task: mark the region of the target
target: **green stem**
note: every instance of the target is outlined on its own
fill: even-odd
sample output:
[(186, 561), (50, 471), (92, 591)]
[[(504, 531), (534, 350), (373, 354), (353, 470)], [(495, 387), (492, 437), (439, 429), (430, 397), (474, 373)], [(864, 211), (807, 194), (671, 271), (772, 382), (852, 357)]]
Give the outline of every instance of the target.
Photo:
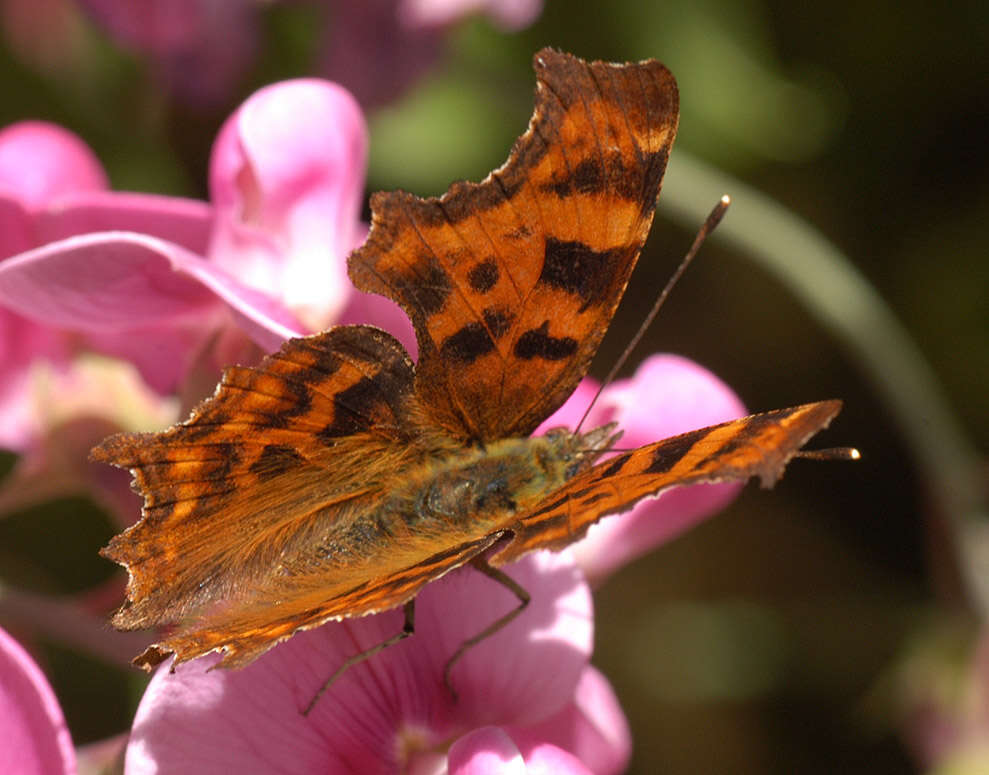
[(937, 508), (948, 517), (955, 550), (970, 600), (984, 619), (989, 612), (989, 519), (980, 484), (980, 458), (953, 414), (934, 373), (886, 303), (850, 261), (816, 229), (767, 196), (680, 150), (672, 157), (659, 207), (678, 222), (694, 226), (701, 223), (714, 203), (726, 192), (733, 198), (732, 210), (714, 234), (784, 283), (820, 323), (839, 340), (884, 399), (912, 453)]

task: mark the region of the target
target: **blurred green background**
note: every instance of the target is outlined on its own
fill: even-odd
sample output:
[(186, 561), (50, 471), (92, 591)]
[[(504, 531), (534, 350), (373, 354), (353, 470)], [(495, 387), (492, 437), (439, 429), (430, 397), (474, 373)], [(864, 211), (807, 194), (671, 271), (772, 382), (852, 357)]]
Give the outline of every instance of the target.
[[(437, 64), (399, 99), (368, 113), (372, 133), (369, 190), (402, 187), (423, 195), (441, 193), (453, 178), (479, 179), (502, 161), (531, 114), (532, 52), (550, 44), (585, 57), (618, 60), (655, 57), (668, 65), (680, 82), (682, 117), (664, 202), (622, 308), (593, 368), (598, 377), (608, 370), (687, 247), (698, 223), (676, 210), (678, 153), (704, 162), (771, 197), (838, 247), (886, 301), (928, 361), (969, 445), (980, 451), (989, 446), (989, 4), (982, 2), (776, 2), (705, 0), (571, 2), (548, 0), (541, 18), (528, 29), (508, 35), (477, 19), (452, 28)], [(598, 593), (596, 663), (612, 681), (632, 724), (634, 773), (909, 772), (914, 766), (898, 734), (895, 666), (909, 644), (950, 627), (976, 627), (951, 541), (953, 522), (920, 460), (926, 417), (902, 418), (868, 373), (868, 365), (758, 262), (724, 239), (709, 244), (664, 308), (638, 354), (668, 350), (694, 358), (728, 381), (753, 411), (840, 396), (846, 408), (821, 443), (859, 446), (864, 458), (856, 464), (796, 463), (772, 493), (750, 486), (728, 511), (616, 574)], [(310, 7), (272, 5), (261, 10), (261, 58), (225, 104), (193, 110), (155, 89), (145, 64), (87, 26), (79, 65), (48, 70), (0, 49), (0, 125), (26, 118), (52, 119), (80, 133), (105, 163), (115, 188), (204, 197), (210, 141), (225, 116), (258, 85), (306, 73), (317, 52)], [(44, 592), (78, 592), (114, 572), (95, 552), (112, 530), (97, 511), (74, 499), (8, 517), (0, 525), (0, 573)], [(47, 643), (42, 657), (79, 744), (126, 729), (143, 679)], [(781, 233), (766, 231), (765, 244), (786, 252)], [(738, 203), (728, 222), (743, 212), (744, 196), (728, 186)]]

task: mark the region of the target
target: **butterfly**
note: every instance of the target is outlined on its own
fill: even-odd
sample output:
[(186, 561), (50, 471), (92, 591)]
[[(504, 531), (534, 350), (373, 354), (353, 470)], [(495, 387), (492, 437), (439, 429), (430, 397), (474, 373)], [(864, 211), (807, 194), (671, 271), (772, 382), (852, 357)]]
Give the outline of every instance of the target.
[(395, 337), (370, 326), (342, 326), (291, 341), (253, 367), (234, 366), (188, 420), (162, 432), (117, 434), (97, 445), (91, 458), (129, 469), (144, 500), (141, 520), (111, 540), (102, 553), (129, 570), (126, 600), (112, 620), (121, 630), (178, 624), (133, 661), (148, 669), (173, 655), (176, 664), (219, 650), (223, 667), (242, 667), (297, 631), (405, 605), (409, 632), (415, 596), (426, 584), (467, 563), (511, 587), (514, 582), (499, 568), (534, 550), (563, 548), (582, 537), (592, 523), (674, 486), (756, 477), (770, 487), (806, 441), (839, 413), (840, 401), (825, 401), (746, 417), (605, 457), (620, 435), (611, 424), (582, 433), (558, 428), (536, 438), (529, 435), (568, 398), (585, 374), (618, 305), (649, 230), (678, 122), (678, 91), (670, 71), (655, 61), (624, 64), (592, 63), (546, 48), (534, 56), (537, 84), (533, 117), (505, 163), (480, 183), (457, 182), (440, 198), (422, 199), (402, 191), (373, 195), (371, 229), (366, 243), (348, 258), (349, 275), (356, 288), (397, 301), (414, 323), (419, 355), (415, 364)]

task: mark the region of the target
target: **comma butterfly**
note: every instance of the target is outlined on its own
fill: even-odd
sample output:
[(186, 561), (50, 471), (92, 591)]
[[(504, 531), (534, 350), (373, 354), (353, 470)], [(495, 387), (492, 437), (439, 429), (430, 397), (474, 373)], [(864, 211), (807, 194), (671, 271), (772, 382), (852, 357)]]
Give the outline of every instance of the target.
[(130, 571), (126, 602), (112, 619), (116, 628), (133, 629), (178, 622), (179, 626), (134, 660), (147, 669), (174, 654), (176, 664), (219, 650), (223, 667), (242, 667), (293, 633), (332, 621), (406, 605), (406, 635), (412, 629), (412, 601), (425, 584), (468, 562), (513, 589), (524, 604), (528, 595), (497, 568), (537, 549), (559, 549), (581, 538), (592, 523), (674, 486), (756, 477), (770, 487), (803, 444), (839, 412), (840, 401), (827, 401), (759, 414), (670, 438), (599, 461), (619, 437), (612, 424), (585, 433), (556, 429), (533, 439), (528, 435), (568, 397), (584, 375), (620, 300), (647, 235), (678, 122), (678, 93), (672, 74), (656, 61), (620, 65), (591, 62), (546, 48), (534, 57), (538, 81), (533, 118), (505, 164), (480, 183), (456, 182), (442, 198), (421, 199), (403, 191), (373, 195), (370, 237), (349, 259), (349, 275), (358, 289), (394, 299), (413, 321), (420, 353), (415, 365), (395, 338), (371, 326), (342, 326), (288, 342), (255, 367), (229, 367), (215, 393), (184, 422), (160, 433), (118, 434), (93, 449), (92, 458), (130, 469), (144, 498), (143, 519), (112, 540), (102, 553)]

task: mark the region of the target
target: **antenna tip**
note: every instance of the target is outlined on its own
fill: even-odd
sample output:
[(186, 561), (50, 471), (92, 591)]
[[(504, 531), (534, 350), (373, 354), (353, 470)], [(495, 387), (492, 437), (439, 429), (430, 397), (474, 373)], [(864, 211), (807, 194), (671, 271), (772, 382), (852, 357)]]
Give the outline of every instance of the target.
[[(730, 198), (727, 194), (722, 196), (718, 203), (714, 207), (709, 214), (698, 236), (701, 241), (718, 225), (726, 212), (731, 202)], [(695, 247), (699, 247), (700, 242), (696, 242)]]
[(856, 448), (850, 447), (840, 447), (817, 450), (800, 450), (793, 456), (810, 459), (819, 460), (844, 461), (852, 461), (861, 459), (861, 453)]

